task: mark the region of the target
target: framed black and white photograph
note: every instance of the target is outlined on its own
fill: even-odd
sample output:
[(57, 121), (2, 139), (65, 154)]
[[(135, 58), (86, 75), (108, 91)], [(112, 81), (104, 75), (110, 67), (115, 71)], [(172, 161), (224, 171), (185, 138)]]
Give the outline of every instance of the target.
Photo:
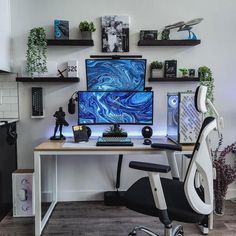
[(177, 60), (167, 60), (165, 61), (164, 72), (164, 77), (169, 78), (175, 78), (177, 73)]
[(102, 52), (129, 52), (129, 17), (127, 16), (119, 16), (116, 15), (112, 16), (103, 16), (102, 19)]

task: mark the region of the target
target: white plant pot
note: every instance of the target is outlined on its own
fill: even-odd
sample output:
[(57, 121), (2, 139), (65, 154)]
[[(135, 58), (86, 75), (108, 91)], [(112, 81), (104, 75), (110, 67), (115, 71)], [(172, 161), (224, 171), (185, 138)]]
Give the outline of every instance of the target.
[(163, 70), (157, 69), (152, 69), (151, 72), (151, 77), (154, 78), (163, 78), (164, 75)]

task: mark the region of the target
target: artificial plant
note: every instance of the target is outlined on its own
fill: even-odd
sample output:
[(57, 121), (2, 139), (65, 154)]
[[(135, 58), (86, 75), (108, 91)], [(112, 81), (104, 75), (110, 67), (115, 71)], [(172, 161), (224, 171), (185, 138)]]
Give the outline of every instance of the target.
[(162, 70), (163, 68), (163, 63), (158, 61), (153, 61), (150, 66), (151, 69), (157, 69)]
[(200, 66), (198, 70), (199, 80), (200, 78), (200, 84), (206, 86), (207, 86), (207, 99), (209, 99), (213, 104), (214, 100), (214, 80), (212, 76), (212, 73), (210, 68), (206, 66)]
[(218, 214), (223, 214), (224, 209), (224, 199), (225, 199), (229, 184), (233, 183), (236, 179), (236, 159), (233, 164), (231, 164), (227, 163), (227, 157), (229, 157), (233, 150), (235, 150), (236, 146), (236, 142), (233, 143), (224, 148), (222, 151), (218, 151), (222, 143), (222, 134), (221, 136), (218, 146), (215, 151), (212, 151), (213, 161), (213, 166), (216, 170), (216, 178), (214, 181), (214, 186), (215, 208), (215, 213)]
[(46, 54), (47, 50), (47, 45), (46, 34), (44, 28), (41, 27), (30, 29), (30, 33), (28, 37), (28, 41), (27, 45), (28, 47), (26, 55), (26, 71), (30, 73), (31, 77), (35, 72), (39, 74), (47, 72), (47, 67), (46, 62), (47, 58)]
[(92, 32), (96, 31), (96, 29), (94, 23), (92, 22), (89, 23), (88, 21), (82, 21), (81, 23), (80, 21), (79, 27), (80, 31), (88, 31)]

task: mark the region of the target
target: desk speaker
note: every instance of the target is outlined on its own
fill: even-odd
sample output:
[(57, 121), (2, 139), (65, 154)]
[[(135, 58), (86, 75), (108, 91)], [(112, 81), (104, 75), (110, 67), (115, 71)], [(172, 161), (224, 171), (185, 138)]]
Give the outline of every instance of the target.
[(150, 138), (152, 136), (153, 132), (152, 128), (149, 126), (145, 126), (144, 128), (143, 126), (142, 132), (142, 136), (145, 138)]

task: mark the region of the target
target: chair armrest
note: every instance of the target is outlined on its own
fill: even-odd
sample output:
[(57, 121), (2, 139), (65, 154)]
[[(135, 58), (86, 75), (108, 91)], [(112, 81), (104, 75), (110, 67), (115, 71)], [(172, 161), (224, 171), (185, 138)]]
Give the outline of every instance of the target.
[(171, 170), (170, 166), (156, 164), (150, 163), (140, 162), (132, 161), (129, 163), (129, 167), (134, 169), (150, 172), (152, 172), (167, 173)]
[(154, 148), (162, 149), (171, 150), (178, 151), (182, 151), (182, 146), (177, 144), (170, 144), (158, 143), (155, 143), (151, 144), (151, 147)]

